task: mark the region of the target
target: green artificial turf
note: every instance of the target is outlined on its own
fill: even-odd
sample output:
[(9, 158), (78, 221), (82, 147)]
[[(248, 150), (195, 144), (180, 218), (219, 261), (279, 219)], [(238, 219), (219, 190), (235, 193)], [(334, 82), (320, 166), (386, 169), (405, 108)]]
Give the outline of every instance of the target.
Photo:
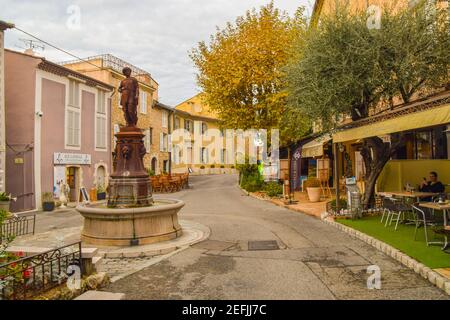
[[(433, 245), (427, 246), (425, 242), (425, 236), (423, 227), (418, 230), (416, 242), (414, 239), (414, 225), (399, 225), (397, 231), (394, 230), (395, 225), (394, 221), (391, 226), (385, 227), (380, 222), (381, 217), (376, 216), (374, 217), (367, 217), (360, 219), (353, 220), (345, 219), (338, 219), (337, 222), (362, 232), (386, 243), (394, 247), (418, 261), (431, 268), (446, 268), (450, 267), (450, 254), (446, 253), (441, 250), (442, 245)], [(438, 241), (444, 238), (439, 235), (435, 235), (433, 231), (428, 228), (429, 241)]]

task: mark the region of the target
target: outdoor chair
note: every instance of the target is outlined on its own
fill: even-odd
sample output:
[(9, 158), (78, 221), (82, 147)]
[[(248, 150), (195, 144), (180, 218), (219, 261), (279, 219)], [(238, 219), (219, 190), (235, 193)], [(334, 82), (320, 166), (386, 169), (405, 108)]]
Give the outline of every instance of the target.
[(161, 184), (162, 185), (161, 190), (163, 192), (168, 192), (168, 193), (172, 192), (173, 188), (173, 187), (169, 180), (168, 176), (161, 176), (159, 181)]
[(410, 206), (406, 204), (401, 202), (401, 199), (398, 199), (390, 197), (385, 197), (383, 200), (383, 212), (381, 222), (382, 223), (385, 216), (386, 216), (385, 227), (392, 225), (394, 217), (396, 217), (396, 222), (394, 231), (398, 229), (398, 225), (401, 217), (405, 215), (406, 212), (410, 212), (412, 210)]
[(434, 227), (443, 226), (443, 218), (435, 215), (433, 210), (426, 208), (419, 208), (417, 203), (412, 206), (413, 210), (416, 220), (416, 224), (414, 236), (415, 241), (417, 237), (417, 232), (422, 224), (424, 228), (425, 240), (428, 247), (431, 244), (440, 244), (440, 242), (430, 242), (428, 238), (428, 234), (427, 227)]
[(156, 176), (152, 177), (151, 178), (152, 190), (155, 192), (161, 192), (162, 186), (159, 181), (159, 178)]

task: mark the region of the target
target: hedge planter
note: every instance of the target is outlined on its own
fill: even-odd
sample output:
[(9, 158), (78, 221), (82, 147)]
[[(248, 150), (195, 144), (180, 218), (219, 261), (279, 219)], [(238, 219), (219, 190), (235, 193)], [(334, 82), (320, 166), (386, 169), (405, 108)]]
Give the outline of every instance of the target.
[(308, 197), (311, 202), (318, 202), (320, 201), (321, 189), (322, 188), (314, 187), (308, 187), (307, 190)]
[(53, 202), (43, 202), (43, 210), (46, 211), (53, 211), (55, 208), (55, 203)]
[(10, 208), (10, 201), (0, 201), (0, 210), (4, 210), (8, 212), (9, 212)]

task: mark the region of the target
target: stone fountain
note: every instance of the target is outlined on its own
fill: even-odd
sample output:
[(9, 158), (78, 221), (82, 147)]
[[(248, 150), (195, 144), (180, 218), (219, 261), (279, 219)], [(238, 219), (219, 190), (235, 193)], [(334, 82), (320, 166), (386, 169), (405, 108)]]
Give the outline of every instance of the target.
[(120, 84), (119, 90), (122, 94), (120, 103), (123, 109), (127, 126), (122, 128), (116, 135), (117, 141), (114, 153), (114, 168), (109, 181), (109, 193), (107, 203), (93, 204), (83, 204), (78, 206), (77, 211), (85, 218), (81, 236), (83, 242), (98, 246), (129, 246), (149, 244), (173, 239), (181, 236), (182, 231), (177, 214), (184, 205), (182, 200), (166, 199), (153, 200), (150, 178), (144, 166), (143, 161), (146, 151), (143, 140), (144, 135), (137, 125), (137, 109), (139, 94), (139, 86), (137, 80), (131, 76), (131, 69), (124, 67), (123, 74), (127, 77)]

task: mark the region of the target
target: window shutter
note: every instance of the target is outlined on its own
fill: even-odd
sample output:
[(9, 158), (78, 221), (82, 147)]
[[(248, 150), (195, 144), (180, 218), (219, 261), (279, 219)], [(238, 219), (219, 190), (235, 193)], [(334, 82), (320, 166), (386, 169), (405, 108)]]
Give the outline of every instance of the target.
[(144, 140), (145, 147), (147, 151), (148, 154), (150, 150), (150, 131), (148, 128), (145, 132), (145, 142)]
[(66, 129), (67, 141), (68, 146), (73, 144), (73, 111), (68, 111), (67, 114), (67, 125)]
[(80, 113), (78, 112), (74, 112), (74, 128), (73, 132), (74, 136), (74, 144), (75, 146), (79, 146), (80, 145), (80, 141), (79, 137), (80, 133)]
[(161, 152), (164, 151), (164, 137), (163, 133), (160, 133), (160, 150)]
[(171, 135), (169, 134), (167, 135), (168, 143), (168, 150), (172, 150), (172, 144)]

